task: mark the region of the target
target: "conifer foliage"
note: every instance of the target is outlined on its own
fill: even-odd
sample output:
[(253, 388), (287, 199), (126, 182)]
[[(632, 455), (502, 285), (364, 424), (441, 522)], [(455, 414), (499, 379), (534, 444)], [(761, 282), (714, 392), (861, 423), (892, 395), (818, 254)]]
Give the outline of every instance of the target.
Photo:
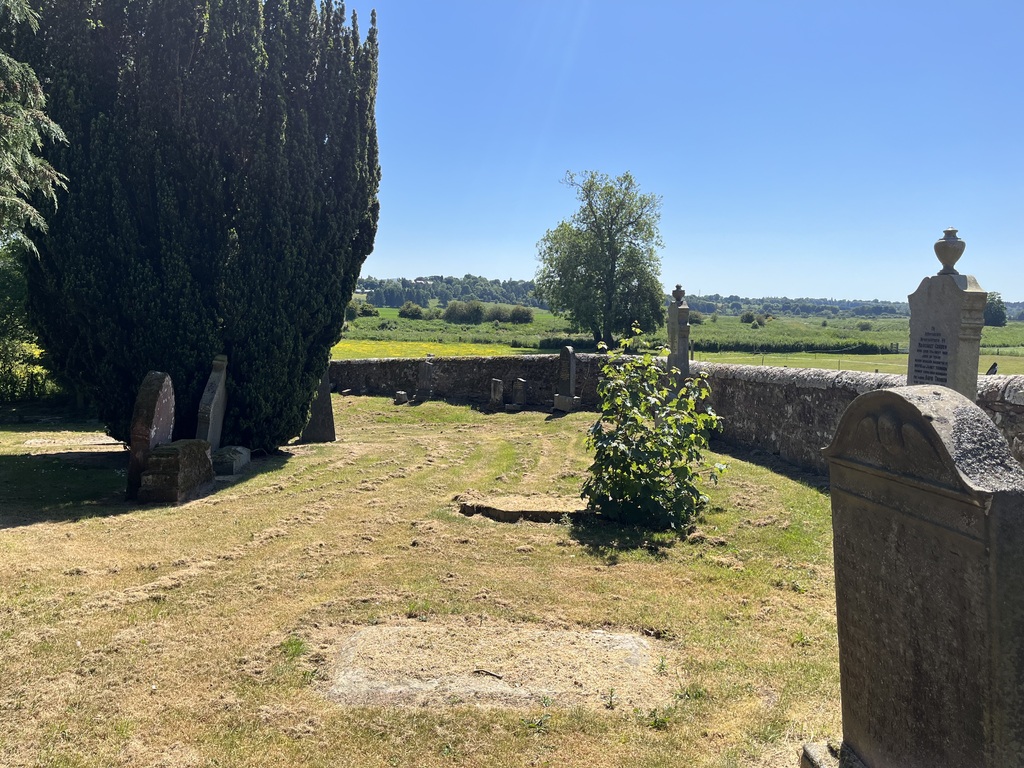
[(343, 4), (303, 0), (45, 0), (37, 38), (24, 41), (26, 53), (49, 84), (51, 114), (63, 125), (69, 144), (54, 151), (54, 161), (69, 177), (69, 189), (39, 245), (39, 257), (26, 254), (30, 313), (55, 372), (95, 401), (113, 436), (126, 440), (134, 396), (147, 369), (167, 370), (174, 380), (177, 402), (176, 437), (194, 436), (198, 403), (214, 355), (223, 352), (230, 358), (224, 440), (256, 448), (275, 449), (301, 430), (333, 344), (337, 341), (361, 264), (372, 249), (378, 217), (379, 168), (374, 114), (378, 50), (375, 17), (366, 37), (361, 39), (355, 13), (348, 24)]

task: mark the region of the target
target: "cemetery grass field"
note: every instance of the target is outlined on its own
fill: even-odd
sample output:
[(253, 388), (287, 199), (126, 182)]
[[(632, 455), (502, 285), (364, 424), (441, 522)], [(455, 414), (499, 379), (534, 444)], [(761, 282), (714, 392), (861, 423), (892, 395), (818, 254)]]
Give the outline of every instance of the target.
[[(0, 424), (0, 764), (7, 766), (709, 766), (796, 766), (801, 743), (840, 737), (840, 718), (829, 499), (818, 478), (779, 473), (738, 456), (712, 455), (731, 464), (692, 543), (574, 517), (555, 524), (507, 524), (458, 514), (451, 500), (464, 492), (577, 495), (589, 461), (582, 440), (595, 415), (577, 412), (555, 420), (540, 412), (489, 415), (439, 402), (396, 408), (387, 399), (333, 396), (338, 442), (286, 448), (283, 454), (259, 457), (242, 480), (183, 506), (143, 506), (122, 502), (128, 452), (107, 442), (95, 423), (78, 425), (46, 411), (5, 410), (6, 419), (46, 417), (44, 422)], [(341, 705), (327, 695), (332, 681), (356, 661), (339, 662), (339, 653), (357, 632), (492, 633), (495, 660), (455, 659), (459, 678), (511, 686), (529, 671), (520, 667), (530, 631), (630, 633), (648, 644), (647, 661), (633, 672), (645, 679), (649, 695), (640, 702), (585, 656), (565, 660), (561, 674), (587, 681), (575, 694), (535, 696), (518, 706), (476, 707), (452, 693), (419, 706)], [(443, 650), (424, 640), (410, 657), (421, 683), (429, 682), (434, 657)]]

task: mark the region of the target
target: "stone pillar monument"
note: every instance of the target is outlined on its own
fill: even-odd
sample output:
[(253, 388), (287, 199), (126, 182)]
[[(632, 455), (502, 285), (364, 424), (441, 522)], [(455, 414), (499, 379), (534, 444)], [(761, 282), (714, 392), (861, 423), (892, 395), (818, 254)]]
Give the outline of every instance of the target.
[(689, 337), (690, 327), (688, 322), (690, 310), (685, 299), (685, 291), (677, 284), (668, 307), (668, 326), (669, 348), (668, 364), (669, 368), (677, 368), (683, 378), (689, 377)]
[(937, 384), (956, 390), (972, 401), (976, 400), (980, 344), (987, 295), (973, 276), (961, 274), (953, 267), (965, 249), (965, 242), (957, 236), (957, 229), (949, 228), (944, 231), (944, 237), (935, 243), (934, 250), (943, 267), (937, 275), (924, 279), (915, 293), (908, 297), (911, 312), (910, 327), (910, 343), (907, 385)]

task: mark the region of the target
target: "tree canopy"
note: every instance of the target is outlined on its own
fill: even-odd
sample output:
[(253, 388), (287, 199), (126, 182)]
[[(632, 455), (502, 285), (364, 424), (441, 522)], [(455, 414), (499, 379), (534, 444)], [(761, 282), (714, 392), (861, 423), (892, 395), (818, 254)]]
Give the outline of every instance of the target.
[(987, 298), (986, 306), (984, 310), (984, 326), (990, 326), (1001, 327), (1007, 324), (1008, 315), (1006, 307), (999, 292), (989, 292)]
[(566, 316), (575, 328), (592, 332), (596, 340), (613, 346), (613, 334), (629, 331), (634, 322), (644, 331), (652, 331), (664, 322), (663, 291), (659, 278), (660, 262), (657, 250), (662, 244), (658, 228), (661, 200), (659, 196), (642, 193), (629, 172), (613, 179), (596, 171), (579, 173), (567, 172), (563, 182), (575, 190), (581, 207), (574, 215), (547, 232), (538, 244), (539, 267), (536, 276), (537, 292), (556, 313)]
[(194, 437), (199, 400), (215, 354), (229, 358), (224, 440), (256, 448), (275, 449), (301, 430), (333, 344), (338, 340), (361, 263), (373, 247), (378, 215), (379, 170), (374, 112), (377, 75), (376, 21), (362, 40), (354, 13), (348, 25), (342, 4), (307, 0), (45, 0), (37, 40), (24, 40), (26, 55), (49, 84), (52, 115), (63, 125), (70, 143), (51, 154), (69, 178), (69, 190), (39, 244), (39, 257), (26, 256), (30, 315), (53, 367), (72, 387), (94, 400), (112, 435), (126, 440), (134, 396), (148, 369), (170, 372), (177, 393), (176, 437)]
[(36, 73), (29, 64), (14, 59), (6, 50), (11, 42), (18, 24), (34, 33), (38, 25), (38, 18), (25, 0), (0, 0), (0, 29), (4, 30), (0, 51), (0, 245), (16, 239), (28, 247), (34, 247), (23, 233), (30, 227), (45, 232), (45, 219), (32, 203), (33, 196), (37, 195), (54, 203), (57, 191), (63, 188), (65, 179), (39, 154), (46, 141), (63, 142), (64, 136), (59, 126), (45, 114), (46, 99)]

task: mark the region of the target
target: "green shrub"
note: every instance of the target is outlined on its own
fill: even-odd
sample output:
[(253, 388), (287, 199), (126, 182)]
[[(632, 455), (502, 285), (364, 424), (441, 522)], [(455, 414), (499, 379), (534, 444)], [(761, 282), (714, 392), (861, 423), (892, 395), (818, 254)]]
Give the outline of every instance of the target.
[(703, 324), (704, 320), (704, 314), (697, 310), (691, 310), (689, 314), (689, 323), (692, 325), (698, 325)]
[(740, 316), (740, 323), (749, 325), (754, 322), (755, 318), (754, 313), (750, 311), (744, 311)]
[(529, 324), (533, 322), (533, 312), (531, 308), (520, 305), (511, 307), (509, 321), (514, 324)]
[(376, 317), (380, 316), (379, 310), (373, 305), (367, 302), (358, 302), (357, 307), (359, 317)]
[(856, 326), (858, 331), (870, 331), (873, 326), (871, 322), (867, 321), (858, 322)]
[(421, 320), (424, 316), (424, 310), (421, 306), (410, 301), (406, 301), (398, 310), (398, 316), (402, 318)]
[(486, 307), (484, 319), (489, 322), (510, 322), (510, 307), (498, 304), (491, 304)]
[(701, 404), (711, 391), (705, 375), (685, 380), (679, 388), (666, 378), (649, 350), (627, 356), (628, 347), (641, 347), (641, 336), (635, 331), (634, 339), (623, 343), (626, 350), (612, 351), (602, 366), (603, 377), (598, 384), (600, 417), (588, 432), (587, 443), (596, 453), (581, 493), (589, 508), (614, 521), (660, 530), (671, 529), (681, 533), (690, 528), (709, 500), (698, 487), (704, 471), (714, 482), (726, 466), (704, 467), (702, 453), (708, 446), (709, 432), (720, 428), (720, 420), (710, 407)]
[(483, 305), (478, 299), (466, 302), (460, 301), (451, 301), (443, 312), (442, 317), (446, 322), (458, 324), (468, 324), (477, 325), (483, 322), (485, 314), (485, 310)]

